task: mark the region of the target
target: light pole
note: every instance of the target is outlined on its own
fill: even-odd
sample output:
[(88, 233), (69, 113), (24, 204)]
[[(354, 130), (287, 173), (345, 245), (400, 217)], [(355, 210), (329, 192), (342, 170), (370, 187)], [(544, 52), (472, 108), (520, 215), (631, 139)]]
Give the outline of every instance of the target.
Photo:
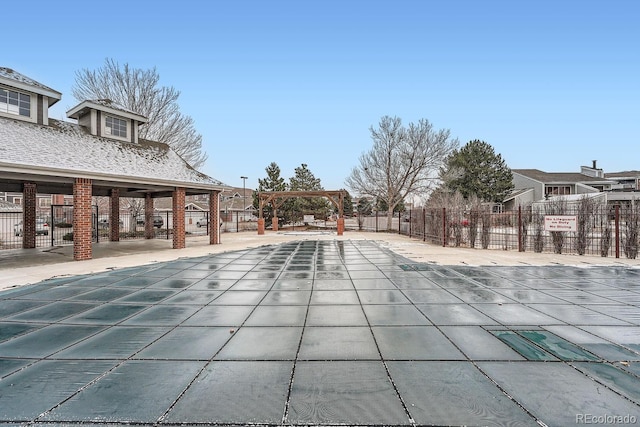
[(247, 218), (245, 218), (246, 210), (246, 179), (248, 179), (248, 177), (244, 176), (239, 177), (243, 180), (243, 220)]

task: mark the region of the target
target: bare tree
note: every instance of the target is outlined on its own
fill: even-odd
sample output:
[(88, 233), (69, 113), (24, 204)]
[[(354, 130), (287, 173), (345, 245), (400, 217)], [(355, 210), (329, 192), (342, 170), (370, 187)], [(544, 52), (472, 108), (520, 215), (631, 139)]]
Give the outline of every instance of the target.
[(350, 188), (361, 195), (368, 195), (387, 203), (387, 229), (391, 229), (394, 208), (410, 194), (419, 194), (429, 190), (443, 161), (458, 145), (458, 139), (451, 139), (449, 130), (435, 131), (432, 126), (426, 119), (422, 119), (416, 124), (410, 123), (408, 127), (403, 126), (400, 118), (383, 116), (377, 128), (370, 128), (373, 145), (372, 149), (360, 156), (359, 166), (353, 168), (346, 182)]
[(172, 87), (159, 86), (159, 75), (155, 68), (148, 70), (132, 68), (127, 64), (121, 66), (112, 59), (106, 59), (103, 67), (96, 70), (84, 69), (76, 72), (76, 81), (71, 93), (79, 101), (99, 99), (108, 99), (123, 107), (146, 117), (149, 121), (139, 129), (140, 138), (166, 143), (191, 166), (197, 169), (204, 165), (207, 156), (202, 150), (202, 137), (195, 129), (193, 119), (181, 113), (177, 102), (180, 92)]

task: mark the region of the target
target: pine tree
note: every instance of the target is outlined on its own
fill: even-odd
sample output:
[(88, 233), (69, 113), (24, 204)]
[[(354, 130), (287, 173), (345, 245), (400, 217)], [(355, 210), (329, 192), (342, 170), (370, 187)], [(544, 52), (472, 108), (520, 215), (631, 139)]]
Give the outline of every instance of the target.
[[(258, 192), (271, 191), (287, 191), (287, 185), (284, 178), (280, 176), (281, 171), (278, 165), (274, 161), (265, 168), (267, 175), (265, 179), (258, 179), (258, 191), (253, 193), (253, 205), (256, 210), (259, 210), (259, 205)], [(263, 216), (266, 224), (270, 224), (273, 217), (273, 207), (269, 204), (263, 207)]]
[[(329, 212), (329, 201), (322, 197), (305, 198), (301, 197), (295, 199), (293, 203), (296, 219), (298, 219), (303, 215), (313, 215), (317, 218), (326, 218)], [(320, 179), (315, 177), (312, 172), (308, 169), (307, 164), (301, 164), (301, 166), (296, 168), (294, 177), (290, 177), (289, 187), (291, 191), (318, 191), (323, 190)]]
[(511, 169), (506, 164), (500, 154), (496, 154), (492, 146), (484, 141), (473, 140), (458, 150), (454, 150), (447, 160), (444, 167), (439, 172), (445, 186), (452, 192), (459, 191), (466, 199), (475, 194), (484, 202), (502, 202), (514, 187)]

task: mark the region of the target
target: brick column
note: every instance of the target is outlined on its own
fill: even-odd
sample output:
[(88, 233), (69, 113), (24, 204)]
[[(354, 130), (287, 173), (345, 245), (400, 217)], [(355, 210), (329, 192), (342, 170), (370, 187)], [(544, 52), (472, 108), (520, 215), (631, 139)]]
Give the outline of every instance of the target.
[(258, 235), (264, 235), (265, 231), (265, 219), (263, 218), (259, 218), (257, 223), (258, 227)]
[(210, 235), (210, 244), (220, 244), (220, 234), (221, 230), (220, 226), (219, 203), (219, 191), (211, 191), (209, 199), (209, 213)]
[(173, 249), (181, 249), (185, 248), (185, 189), (177, 186), (173, 193), (172, 199), (173, 203)]
[(73, 187), (74, 204), (73, 213), (73, 248), (74, 260), (87, 260), (92, 258), (92, 213), (91, 209), (92, 191), (92, 179), (76, 178)]
[(23, 248), (28, 249), (36, 247), (36, 192), (37, 192), (35, 183), (23, 183), (23, 217), (22, 226)]
[(341, 236), (342, 235), (344, 234), (345, 224), (345, 222), (344, 218), (338, 218), (337, 221), (337, 235)]
[(119, 236), (120, 232), (119, 227), (120, 199), (119, 201), (119, 189), (115, 188), (111, 190), (110, 207), (109, 221), (110, 227), (109, 236), (110, 234), (110, 241), (116, 242), (119, 241)]
[(275, 202), (273, 202), (273, 208), (272, 227), (272, 231), (277, 232), (278, 230), (278, 222), (277, 209), (275, 205)]
[[(152, 198), (150, 193), (146, 193), (145, 197), (144, 218), (144, 235), (146, 239), (152, 239), (154, 236), (153, 223), (154, 203), (154, 199)], [(167, 226), (168, 229), (168, 223)]]

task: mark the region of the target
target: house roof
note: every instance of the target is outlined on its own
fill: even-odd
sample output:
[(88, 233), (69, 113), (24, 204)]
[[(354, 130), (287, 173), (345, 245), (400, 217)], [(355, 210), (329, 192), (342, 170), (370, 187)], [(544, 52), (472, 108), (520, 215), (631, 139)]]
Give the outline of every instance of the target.
[(508, 196), (502, 201), (505, 202), (512, 200), (521, 195), (530, 192), (534, 191), (533, 190), (532, 188), (527, 188), (523, 189), (516, 189), (512, 190)]
[(220, 206), (221, 211), (244, 211), (242, 210), (250, 211), (254, 211), (255, 209), (253, 206), (253, 200), (252, 196), (248, 193), (246, 198), (246, 202), (242, 197), (233, 198), (221, 201)]
[(592, 177), (579, 173), (562, 173), (558, 172), (550, 173), (535, 169), (512, 169), (513, 172), (544, 183), (581, 183), (588, 182), (592, 183), (603, 182), (609, 182), (607, 179)]
[(183, 187), (193, 190), (221, 190), (225, 188), (225, 184), (192, 168), (166, 144), (141, 139), (138, 144), (118, 141), (91, 135), (81, 126), (72, 123), (49, 119), (50, 126), (43, 126), (8, 118), (0, 118), (0, 178), (14, 175), (13, 179), (23, 181), (36, 177), (42, 181), (50, 178), (55, 182), (54, 177), (66, 183), (71, 182), (73, 178), (90, 178), (107, 186), (111, 183), (125, 184), (141, 192), (150, 192), (159, 191), (159, 186), (170, 187)]
[(0, 200), (0, 212), (22, 212), (22, 208), (20, 205), (5, 201)]
[(610, 178), (635, 178), (640, 177), (640, 171), (636, 170), (631, 170), (633, 171), (627, 171), (617, 172), (607, 173), (606, 172), (605, 177)]
[(86, 100), (67, 111), (67, 117), (77, 119), (91, 109), (95, 109), (102, 110), (124, 116), (136, 120), (141, 123), (147, 123), (147, 118), (109, 99), (98, 99), (96, 100)]
[(4, 67), (0, 67), (0, 82), (16, 88), (44, 95), (50, 98), (49, 107), (61, 99), (61, 93), (32, 79), (9, 68)]
[(246, 192), (247, 197), (251, 197), (254, 191), (252, 188), (246, 187), (245, 188), (241, 187), (232, 186), (227, 188), (221, 193), (221, 196), (231, 197), (235, 195), (237, 193), (241, 198), (243, 194), (243, 191), (247, 191)]

